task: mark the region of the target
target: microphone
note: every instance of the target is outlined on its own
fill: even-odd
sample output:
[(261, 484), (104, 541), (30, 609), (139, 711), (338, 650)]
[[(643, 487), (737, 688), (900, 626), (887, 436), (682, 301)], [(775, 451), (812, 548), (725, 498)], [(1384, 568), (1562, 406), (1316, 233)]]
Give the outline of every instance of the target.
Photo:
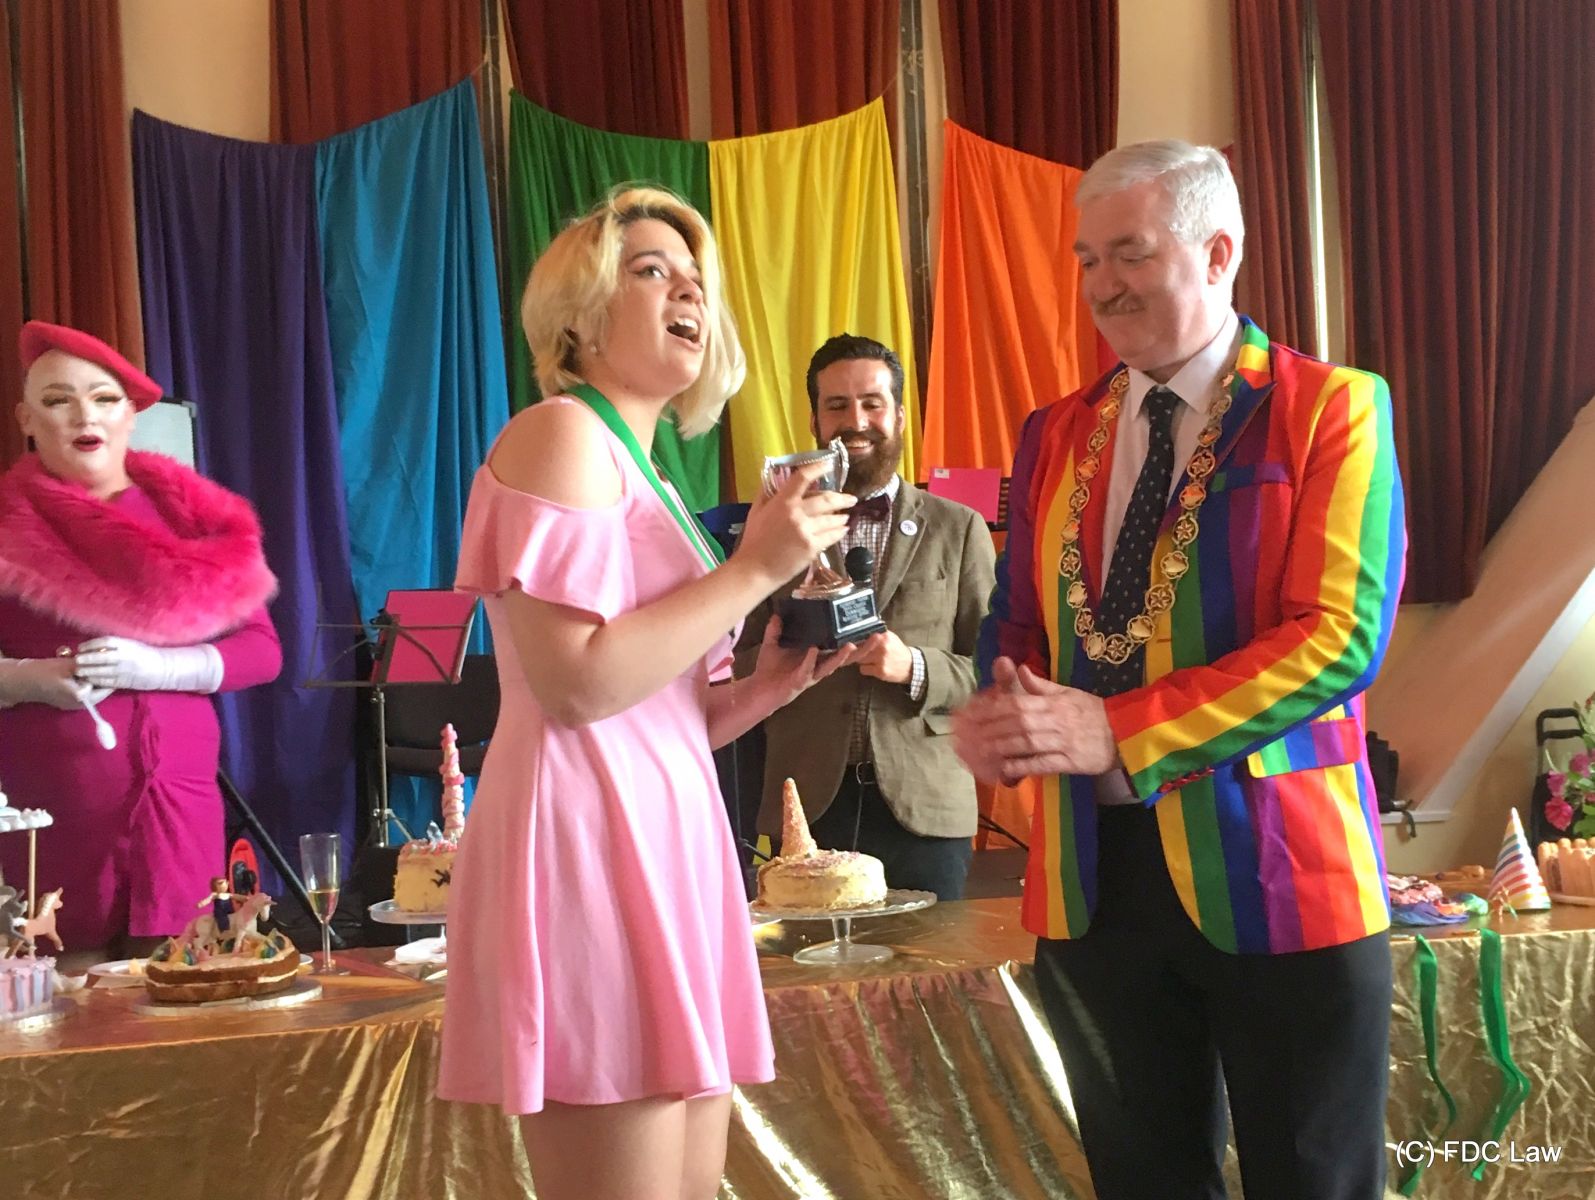
[(872, 581), (874, 565), (872, 551), (866, 546), (859, 545), (847, 551), (844, 561), (847, 572), (852, 582), (860, 586), (869, 586)]

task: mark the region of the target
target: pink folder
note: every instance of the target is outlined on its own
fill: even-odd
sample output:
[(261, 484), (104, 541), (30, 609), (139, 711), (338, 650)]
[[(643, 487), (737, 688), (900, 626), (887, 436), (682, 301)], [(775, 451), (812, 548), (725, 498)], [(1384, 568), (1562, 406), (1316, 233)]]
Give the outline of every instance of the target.
[(978, 511), (989, 524), (998, 521), (1002, 472), (995, 468), (974, 468), (936, 467), (931, 469), (928, 490), (934, 495), (966, 505)]
[(440, 589), (390, 590), (383, 609), (402, 632), (389, 628), (381, 630), (374, 680), (384, 683), (424, 682), (458, 682), (477, 602), (476, 595)]

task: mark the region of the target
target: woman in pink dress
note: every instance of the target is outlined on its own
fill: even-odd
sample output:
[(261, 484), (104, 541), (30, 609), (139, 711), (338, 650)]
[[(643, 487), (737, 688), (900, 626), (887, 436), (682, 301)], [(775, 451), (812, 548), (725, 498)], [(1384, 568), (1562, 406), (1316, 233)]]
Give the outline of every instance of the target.
[(512, 419), (475, 477), (456, 586), (482, 594), (497, 643), (503, 702), (453, 876), (440, 1097), (497, 1104), (521, 1120), (539, 1200), (699, 1200), (716, 1194), (724, 1161), (732, 1085), (773, 1079), (773, 1056), (740, 872), (710, 751), (729, 741), (853, 656), (780, 651), (768, 630), (758, 670), (746, 680), (724, 684), (740, 619), (844, 532), (851, 496), (804, 493), (816, 472), (805, 472), (751, 511), (739, 548), (727, 563), (648, 458), (656, 427), (668, 407), (687, 436), (710, 429), (744, 375), (743, 357), (722, 298), (713, 237), (699, 213), (667, 192), (623, 190), (557, 237), (532, 270), (521, 313), (546, 400)]
[[(263, 606), (276, 586), (263, 558), (258, 520), (248, 502), (168, 458), (127, 449), (137, 413), (159, 400), (161, 388), (105, 343), (75, 329), (29, 321), (18, 343), (26, 375), (16, 416), (35, 447), (0, 478), (0, 783), (14, 806), (48, 809), (56, 823), (38, 834), (38, 891), (65, 888), (57, 928), (74, 960), (144, 952), (159, 938), (182, 930), (225, 862), (222, 801), (216, 783), (220, 731), (210, 694), (270, 681), (281, 668), (280, 645)], [(2, 836), (0, 866), (13, 886), (26, 887), (26, 838)], [(93, 702), (116, 736), (114, 749), (102, 748), (85, 702)]]

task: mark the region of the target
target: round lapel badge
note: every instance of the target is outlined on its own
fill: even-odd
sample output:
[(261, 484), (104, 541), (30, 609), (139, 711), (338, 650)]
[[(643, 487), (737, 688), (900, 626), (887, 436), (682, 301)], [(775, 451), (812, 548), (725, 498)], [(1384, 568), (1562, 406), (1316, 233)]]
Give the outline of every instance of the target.
[(918, 530), (918, 526), (916, 522), (911, 519), (904, 519), (899, 526), (901, 533), (906, 536), (912, 536), (916, 534)]

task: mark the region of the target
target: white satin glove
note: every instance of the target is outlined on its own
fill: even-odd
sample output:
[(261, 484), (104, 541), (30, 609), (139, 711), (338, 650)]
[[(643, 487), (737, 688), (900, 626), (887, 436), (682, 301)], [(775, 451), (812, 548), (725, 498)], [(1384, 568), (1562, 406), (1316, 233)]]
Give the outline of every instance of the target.
[(109, 694), (109, 688), (93, 686), (74, 677), (75, 666), (71, 658), (0, 660), (0, 708), (25, 703), (42, 703), (67, 711), (84, 707), (85, 702), (97, 704)]
[(77, 678), (94, 686), (119, 690), (166, 691), (210, 694), (217, 691), (222, 681), (224, 667), (219, 651), (209, 644), (181, 647), (154, 647), (132, 639), (119, 637), (100, 637), (79, 645), (75, 661)]

